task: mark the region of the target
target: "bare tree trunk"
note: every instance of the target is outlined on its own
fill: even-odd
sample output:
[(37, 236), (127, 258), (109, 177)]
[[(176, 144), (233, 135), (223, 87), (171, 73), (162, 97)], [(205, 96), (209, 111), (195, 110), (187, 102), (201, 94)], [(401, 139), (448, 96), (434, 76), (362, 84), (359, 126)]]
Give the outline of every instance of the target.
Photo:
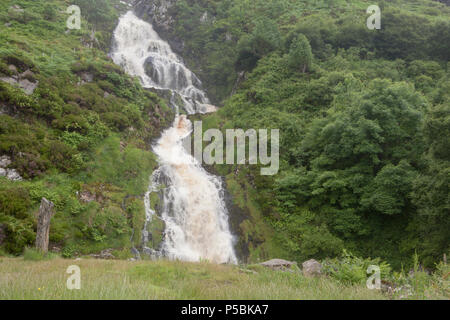
[(50, 201), (45, 198), (42, 198), (41, 203), (39, 210), (36, 238), (36, 248), (44, 252), (48, 251), (49, 236), (50, 222), (51, 218), (54, 214), (54, 204)]

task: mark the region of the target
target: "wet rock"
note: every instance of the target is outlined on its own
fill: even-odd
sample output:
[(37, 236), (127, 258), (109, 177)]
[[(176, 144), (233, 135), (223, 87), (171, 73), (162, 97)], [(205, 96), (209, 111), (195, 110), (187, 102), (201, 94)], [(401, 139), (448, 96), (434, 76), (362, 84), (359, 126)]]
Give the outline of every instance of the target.
[(202, 83), (200, 79), (194, 74), (191, 75), (192, 80), (192, 84), (196, 87), (200, 89), (202, 89)]
[(157, 68), (155, 66), (155, 58), (153, 57), (148, 57), (144, 63), (144, 69), (146, 74), (156, 83), (160, 83), (162, 80), (159, 75)]
[(156, 260), (160, 258), (161, 257), (161, 253), (158, 251), (151, 248), (145, 247), (143, 249), (143, 254), (147, 256), (152, 260)]
[(321, 274), (322, 269), (322, 265), (317, 261), (315, 259), (311, 259), (307, 261), (306, 261), (302, 264), (303, 270), (303, 275), (306, 277), (311, 277), (320, 276)]
[(287, 270), (291, 269), (295, 264), (296, 266), (296, 262), (293, 262), (281, 259), (271, 259), (271, 260), (261, 263), (259, 264), (261, 265), (270, 268), (274, 270)]
[(137, 260), (141, 260), (141, 256), (138, 250), (134, 247), (132, 247), (131, 250), (132, 254), (134, 255), (134, 259)]

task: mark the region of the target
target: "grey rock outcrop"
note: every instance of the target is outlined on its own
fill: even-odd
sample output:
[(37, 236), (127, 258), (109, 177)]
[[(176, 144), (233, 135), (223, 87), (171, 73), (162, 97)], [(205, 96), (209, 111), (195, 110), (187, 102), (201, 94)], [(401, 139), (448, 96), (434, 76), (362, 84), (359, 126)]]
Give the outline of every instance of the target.
[(17, 169), (8, 168), (8, 166), (12, 163), (11, 158), (5, 155), (0, 157), (0, 177), (5, 177), (10, 180), (13, 181), (20, 181), (24, 179), (20, 176), (20, 174), (15, 170)]
[(305, 277), (311, 277), (320, 276), (322, 273), (322, 266), (319, 262), (314, 259), (309, 259), (311, 260), (306, 261), (302, 264), (302, 268), (303, 274)]
[(290, 270), (295, 264), (296, 266), (296, 262), (293, 262), (281, 259), (272, 259), (259, 264), (262, 265), (262, 266), (270, 268), (274, 270)]
[(22, 74), (17, 74), (17, 67), (13, 65), (9, 65), (8, 69), (15, 75), (4, 77), (0, 77), (0, 80), (18, 88), (22, 89), (27, 95), (31, 95), (37, 87), (39, 83), (35, 78), (34, 73), (30, 70), (25, 70)]

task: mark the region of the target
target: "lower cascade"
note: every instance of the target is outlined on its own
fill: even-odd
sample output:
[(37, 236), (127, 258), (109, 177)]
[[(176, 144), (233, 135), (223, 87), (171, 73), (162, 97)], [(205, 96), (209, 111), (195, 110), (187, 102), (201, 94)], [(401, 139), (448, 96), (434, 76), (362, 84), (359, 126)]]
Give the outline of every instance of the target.
[[(224, 192), (221, 179), (206, 172), (201, 165), (183, 146), (183, 140), (189, 137), (192, 131), (192, 125), (185, 115), (178, 114), (179, 105), (171, 101), (177, 111), (173, 126), (164, 131), (161, 137), (153, 147), (154, 152), (158, 156), (159, 168), (152, 174), (149, 189), (145, 196), (146, 221), (143, 233), (143, 243), (144, 251), (154, 257), (161, 255), (169, 258), (190, 261), (206, 260), (217, 263), (238, 263), (233, 247), (233, 237), (228, 226), (228, 214), (224, 200)], [(211, 112), (216, 110), (210, 105), (206, 94), (201, 88), (201, 82), (182, 62), (172, 50), (167, 42), (163, 41), (153, 29), (152, 25), (138, 18), (130, 11), (121, 17), (114, 33), (114, 45), (111, 55), (115, 63), (122, 66), (128, 74), (139, 77), (144, 87), (168, 90), (174, 95), (181, 97), (183, 107), (188, 114)], [(148, 226), (156, 219), (161, 219), (165, 225), (162, 242), (157, 248), (151, 249), (147, 247), (152, 235), (148, 232)], [(152, 195), (160, 200), (156, 213), (151, 203)]]

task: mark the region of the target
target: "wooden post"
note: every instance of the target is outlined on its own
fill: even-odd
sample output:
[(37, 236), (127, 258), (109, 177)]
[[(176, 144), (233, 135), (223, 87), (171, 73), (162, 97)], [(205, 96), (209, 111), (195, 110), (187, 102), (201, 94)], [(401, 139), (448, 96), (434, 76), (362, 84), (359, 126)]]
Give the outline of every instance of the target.
[(50, 201), (45, 198), (42, 198), (41, 203), (39, 210), (37, 227), (36, 238), (36, 248), (40, 250), (45, 253), (48, 251), (49, 236), (50, 222), (51, 218), (54, 214), (54, 204)]
[(443, 261), (446, 266), (447, 263), (447, 257), (445, 252), (443, 255)]

